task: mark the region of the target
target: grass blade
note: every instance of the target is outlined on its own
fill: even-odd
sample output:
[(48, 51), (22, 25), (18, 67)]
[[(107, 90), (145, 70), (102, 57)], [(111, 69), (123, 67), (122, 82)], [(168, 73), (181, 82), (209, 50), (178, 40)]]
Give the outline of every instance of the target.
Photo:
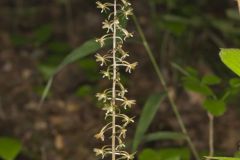
[[(69, 64), (70, 64), (76, 61), (89, 55), (94, 53), (100, 49), (102, 47), (94, 40), (96, 39), (92, 39), (86, 42), (82, 45), (74, 50), (64, 58), (61, 64), (57, 67), (55, 71), (53, 71), (52, 75), (50, 77), (42, 95), (41, 100), (39, 104), (40, 107), (48, 94), (52, 84), (54, 76), (63, 68)], [(108, 45), (109, 45), (109, 43), (105, 44)]]
[(151, 141), (164, 140), (183, 140), (187, 137), (184, 134), (176, 132), (160, 131), (161, 132), (157, 132), (148, 134), (144, 137), (144, 141), (147, 142)]
[(206, 159), (215, 160), (240, 160), (240, 158), (230, 157), (205, 157)]
[(145, 105), (144, 106), (142, 113), (140, 117), (140, 119), (138, 123), (134, 138), (133, 143), (132, 150), (135, 151), (142, 140), (144, 136), (144, 135), (152, 121), (159, 107), (161, 102), (163, 101), (166, 96), (166, 93), (157, 93), (159, 94), (154, 94), (149, 97)]

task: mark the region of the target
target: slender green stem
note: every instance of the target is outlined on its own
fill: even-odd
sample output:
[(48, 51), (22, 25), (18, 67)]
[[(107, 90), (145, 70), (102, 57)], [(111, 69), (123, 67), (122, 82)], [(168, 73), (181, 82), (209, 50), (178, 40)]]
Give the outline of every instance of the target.
[[(112, 113), (112, 160), (115, 160), (116, 158), (116, 114), (115, 110), (116, 98), (116, 78), (117, 74), (116, 57), (116, 47), (117, 43), (116, 40), (117, 28), (116, 23), (115, 21), (113, 25), (113, 53), (112, 57), (113, 61), (113, 73), (112, 90), (112, 104), (114, 108), (114, 109)], [(114, 21), (117, 17), (117, 0), (114, 0)]]
[(214, 155), (214, 116), (210, 113), (208, 113), (209, 121), (209, 157), (213, 157)]
[(171, 96), (169, 91), (165, 80), (157, 63), (155, 57), (154, 59), (153, 53), (150, 48), (150, 47), (146, 39), (142, 29), (135, 15), (132, 16), (132, 17), (138, 31), (142, 40), (144, 46), (151, 61), (154, 68), (161, 83), (163, 87), (166, 92), (170, 103), (176, 117), (181, 129), (182, 133), (186, 135), (186, 139), (190, 148), (191, 149), (194, 156), (196, 160), (200, 160), (199, 154), (198, 153), (189, 135), (183, 122), (182, 118), (172, 97)]
[(240, 15), (240, 0), (237, 0), (238, 7), (239, 13)]

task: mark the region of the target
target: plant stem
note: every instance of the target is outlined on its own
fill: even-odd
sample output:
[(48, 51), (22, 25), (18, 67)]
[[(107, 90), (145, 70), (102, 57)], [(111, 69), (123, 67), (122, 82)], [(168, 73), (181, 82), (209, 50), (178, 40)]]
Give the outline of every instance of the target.
[(210, 113), (208, 113), (209, 121), (209, 157), (213, 157), (214, 155), (214, 116)]
[(237, 0), (239, 13), (240, 15), (240, 0)]
[(116, 158), (115, 154), (116, 152), (116, 114), (115, 110), (116, 98), (116, 78), (117, 74), (116, 57), (116, 36), (117, 32), (115, 19), (117, 18), (117, 0), (114, 0), (114, 18), (113, 35), (113, 49), (112, 53), (113, 65), (113, 73), (112, 90), (112, 106), (114, 109), (113, 108), (112, 119), (112, 160), (115, 160)]
[(133, 20), (139, 33), (142, 40), (144, 46), (151, 61), (154, 68), (161, 83), (163, 87), (166, 92), (170, 103), (176, 117), (181, 129), (182, 133), (186, 135), (186, 139), (191, 150), (196, 160), (200, 160), (199, 154), (198, 153), (187, 131), (180, 114), (177, 108), (177, 106), (174, 101), (172, 97), (171, 96), (169, 91), (165, 80), (157, 63), (155, 59), (148, 43), (143, 32), (142, 28), (141, 28), (139, 23), (135, 15), (133, 15)]

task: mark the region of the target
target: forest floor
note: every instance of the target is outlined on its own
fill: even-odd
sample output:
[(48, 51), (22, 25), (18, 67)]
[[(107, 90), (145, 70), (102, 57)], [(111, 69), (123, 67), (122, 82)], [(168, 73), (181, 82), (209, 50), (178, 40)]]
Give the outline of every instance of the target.
[[(81, 86), (94, 86), (94, 90), (99, 91), (107, 85), (106, 81), (102, 80), (89, 80), (87, 75), (83, 68), (77, 63), (72, 64), (63, 69), (55, 78), (51, 90), (51, 94), (43, 104), (39, 108), (40, 95), (38, 90), (46, 84), (46, 80), (39, 70), (39, 65), (46, 62), (49, 56), (54, 57), (58, 57), (57, 53), (51, 53), (48, 47), (48, 43), (53, 40), (60, 39), (68, 42), (71, 48), (77, 47), (85, 41), (102, 33), (101, 28), (101, 15), (94, 8), (92, 1), (86, 3), (79, 1), (76, 5), (81, 6), (81, 10), (73, 10), (74, 18), (66, 16), (65, 10), (63, 5), (54, 3), (42, 2), (39, 4), (20, 4), (16, 5), (12, 2), (0, 3), (0, 19), (1, 23), (0, 28), (0, 124), (1, 136), (17, 137), (22, 141), (24, 147), (22, 153), (18, 159), (55, 160), (92, 160), (96, 159), (92, 149), (99, 145), (93, 137), (98, 131), (104, 123), (104, 114), (99, 107), (96, 107), (95, 93), (90, 92), (89, 95), (80, 96), (76, 94), (76, 90)], [(169, 87), (175, 96), (175, 100), (178, 105), (184, 121), (194, 142), (199, 150), (206, 151), (208, 147), (208, 118), (201, 106), (204, 97), (192, 93), (186, 93), (179, 84), (172, 80), (173, 76), (168, 73), (171, 68), (164, 68), (164, 74), (168, 82)], [(140, 115), (142, 108), (147, 97), (153, 93), (162, 91), (162, 88), (147, 56), (142, 46), (136, 45), (129, 45), (130, 51), (133, 52), (132, 59), (138, 61), (139, 65), (136, 71), (131, 75), (127, 83), (129, 90), (129, 96), (139, 101), (130, 114), (136, 116), (136, 122)], [(236, 106), (232, 105), (224, 116), (215, 120), (215, 133), (216, 147), (219, 152), (224, 152), (228, 154), (233, 154), (237, 149), (237, 143), (240, 138), (239, 134), (240, 130), (239, 116), (240, 112), (236, 111)], [(159, 131), (179, 131), (179, 127), (167, 100), (161, 106), (148, 132)], [(41, 45), (33, 45), (30, 40), (23, 44), (23, 40), (17, 40), (12, 38), (16, 35), (23, 34), (30, 38), (33, 34), (33, 28), (51, 21), (54, 31), (52, 37)], [(171, 146), (180, 146), (185, 145), (185, 142), (160, 141), (140, 146), (157, 148)], [(129, 127), (128, 140), (132, 139), (137, 123)], [(144, 27), (147, 24), (147, 11), (141, 13), (141, 22)], [(151, 42), (152, 29), (145, 29)], [(135, 2), (139, 9), (144, 8), (144, 4)], [(32, 15), (24, 14), (27, 8)]]

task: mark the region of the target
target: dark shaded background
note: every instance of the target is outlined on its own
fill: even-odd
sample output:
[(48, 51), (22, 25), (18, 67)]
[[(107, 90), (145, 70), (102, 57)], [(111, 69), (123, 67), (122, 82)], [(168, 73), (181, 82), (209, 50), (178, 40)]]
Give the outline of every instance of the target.
[[(105, 87), (107, 83), (98, 74), (98, 67), (94, 60), (94, 56), (90, 56), (66, 67), (56, 76), (50, 93), (43, 105), (39, 109), (38, 104), (49, 74), (71, 50), (79, 46), (86, 41), (102, 34), (101, 24), (103, 17), (95, 7), (95, 0), (88, 0), (0, 0), (0, 7), (0, 131), (1, 136), (17, 137), (23, 142), (24, 148), (18, 159), (65, 160), (91, 160), (96, 159), (92, 151), (94, 147), (98, 145), (93, 136), (101, 127), (104, 123), (104, 115), (96, 104), (95, 93)], [(182, 89), (179, 73), (169, 65), (174, 61), (184, 66), (191, 66), (197, 69), (201, 74), (214, 73), (226, 81), (230, 78), (235, 76), (221, 64), (218, 55), (220, 47), (238, 47), (240, 43), (240, 28), (236, 2), (232, 0), (147, 0), (132, 1), (137, 16), (166, 78), (170, 89), (175, 95), (175, 99), (183, 116), (190, 133), (197, 147), (202, 150), (207, 150), (207, 128), (208, 120), (206, 114), (200, 106), (203, 100), (198, 94), (188, 93)], [(124, 78), (129, 89), (129, 96), (137, 100), (137, 105), (129, 114), (134, 115), (138, 118), (145, 101), (150, 94), (162, 90), (161, 86), (144, 49), (139, 40), (138, 34), (133, 23), (130, 21), (128, 26), (135, 34), (135, 38), (127, 45), (133, 59), (139, 62), (137, 70), (129, 76), (124, 74)], [(240, 138), (239, 133), (240, 129), (239, 116), (239, 103), (236, 96), (228, 109), (226, 115), (216, 120), (216, 150), (230, 155), (236, 151), (236, 143)], [(161, 107), (149, 131), (164, 130), (180, 130), (167, 101)], [(146, 144), (140, 148), (148, 147), (155, 148), (163, 146), (183, 146), (185, 142), (172, 142), (165, 141)], [(128, 141), (131, 142), (136, 125), (129, 127)], [(218, 89), (223, 89), (224, 85)]]

